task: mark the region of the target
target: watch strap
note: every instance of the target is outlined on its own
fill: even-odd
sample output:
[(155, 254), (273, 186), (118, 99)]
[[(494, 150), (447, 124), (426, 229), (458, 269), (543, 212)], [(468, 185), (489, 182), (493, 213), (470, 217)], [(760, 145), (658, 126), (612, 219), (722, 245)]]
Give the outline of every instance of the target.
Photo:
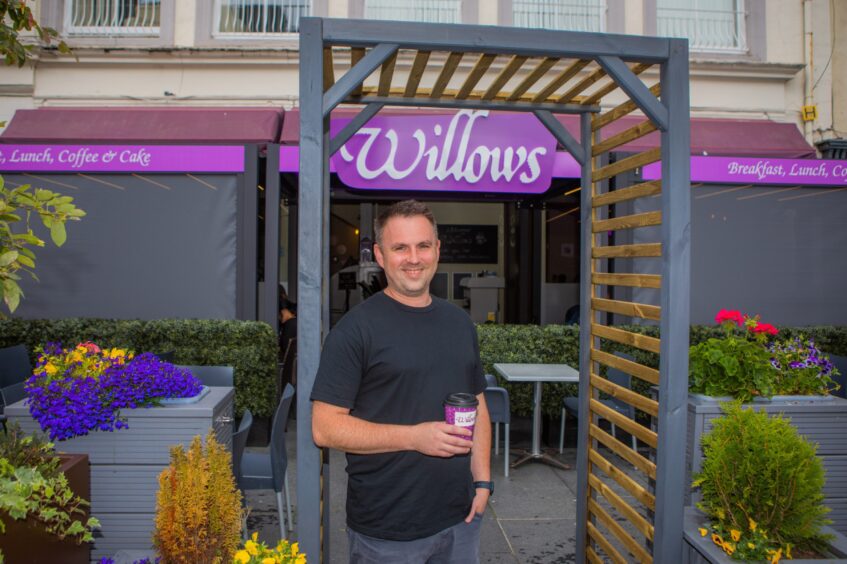
[(494, 491), (494, 481), (475, 481), (473, 484), (475, 489), (487, 489), (490, 491), (490, 495), (493, 495)]

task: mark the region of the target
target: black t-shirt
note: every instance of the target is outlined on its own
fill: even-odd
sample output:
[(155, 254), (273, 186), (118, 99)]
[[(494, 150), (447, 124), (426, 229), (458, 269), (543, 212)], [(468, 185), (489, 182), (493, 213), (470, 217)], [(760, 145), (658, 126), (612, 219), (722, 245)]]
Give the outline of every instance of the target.
[[(408, 307), (380, 292), (350, 311), (330, 333), (325, 343), (311, 399), (351, 409), (351, 415), (371, 422), (411, 425), (423, 422), (444, 420), (443, 399), (452, 392), (481, 393), (485, 387), (475, 327), (466, 313), (450, 303), (435, 297), (429, 306), (421, 308)], [(430, 457), (413, 451), (365, 455), (347, 454), (348, 467), (347, 520), (349, 528), (366, 535), (387, 540), (410, 540), (427, 537), (460, 522), (470, 510), (473, 494), (470, 455), (447, 458)]]

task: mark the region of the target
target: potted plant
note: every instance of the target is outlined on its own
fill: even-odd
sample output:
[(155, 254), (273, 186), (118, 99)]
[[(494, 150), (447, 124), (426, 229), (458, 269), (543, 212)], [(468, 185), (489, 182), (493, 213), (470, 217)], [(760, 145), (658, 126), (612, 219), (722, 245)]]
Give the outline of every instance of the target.
[(306, 554), (299, 551), (299, 546), (297, 542), (292, 543), (285, 539), (281, 539), (274, 548), (268, 547), (265, 543), (258, 540), (258, 533), (254, 532), (251, 539), (245, 541), (243, 546), (235, 553), (233, 561), (236, 564), (263, 564), (271, 562), (275, 564), (306, 564)]
[(847, 558), (847, 538), (827, 527), (829, 510), (823, 503), (824, 467), (816, 452), (816, 446), (799, 435), (794, 427), (780, 415), (772, 416), (734, 402), (723, 405), (724, 416), (714, 420), (712, 430), (703, 437), (704, 460), (702, 471), (696, 475), (693, 485), (701, 490), (702, 498), (697, 507), (702, 513), (689, 509), (686, 515), (685, 536), (686, 548), (690, 562), (767, 561), (773, 563), (785, 558)]
[(201, 562), (213, 564), (232, 562), (241, 538), (242, 511), (241, 492), (237, 489), (232, 471), (230, 454), (216, 439), (214, 434), (208, 433), (204, 446), (200, 436), (194, 438), (187, 452), (180, 445), (171, 449), (171, 464), (160, 474), (155, 522), (154, 545), (165, 562), (190, 564)]
[(45, 562), (88, 563), (93, 530), (99, 526), (97, 519), (88, 516), (88, 491), (89, 481), (87, 456), (81, 455), (57, 456), (51, 444), (38, 435), (26, 435), (17, 424), (7, 426), (6, 433), (0, 434), (0, 532), (0, 562), (4, 558), (11, 562)]
[[(834, 367), (812, 342), (801, 337), (788, 341), (782, 339), (774, 326), (737, 311), (721, 310), (715, 318), (723, 332), (722, 336), (709, 339), (691, 347), (689, 358), (689, 384), (687, 469), (689, 477), (700, 469), (702, 461), (701, 436), (710, 429), (712, 420), (721, 415), (721, 402), (737, 400), (771, 414), (785, 414), (801, 434), (818, 444), (818, 454), (830, 471), (824, 490), (827, 504), (834, 508), (831, 516), (838, 531), (847, 532), (847, 477), (836, 469), (847, 463), (847, 444), (842, 439), (847, 429), (847, 401), (829, 394), (837, 387), (831, 378), (838, 374)], [(688, 491), (685, 502), (697, 501), (698, 493)]]

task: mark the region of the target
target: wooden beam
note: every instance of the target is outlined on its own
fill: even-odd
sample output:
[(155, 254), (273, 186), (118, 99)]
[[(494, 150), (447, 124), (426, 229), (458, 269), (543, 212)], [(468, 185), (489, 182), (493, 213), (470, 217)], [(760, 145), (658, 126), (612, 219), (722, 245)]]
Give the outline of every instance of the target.
[(390, 90), (396, 63), (397, 55), (396, 50), (387, 60), (383, 62), (381, 66), (378, 90), (378, 95), (383, 96), (387, 96)]
[(620, 286), (661, 289), (661, 275), (647, 274), (613, 273), (595, 272), (592, 275), (592, 283), (600, 285)]
[(597, 220), (592, 225), (592, 231), (596, 233), (610, 231), (629, 229), (652, 226), (661, 225), (662, 221), (662, 215), (661, 211), (655, 211), (622, 216), (604, 220)]
[(646, 397), (625, 387), (616, 384), (607, 379), (596, 374), (592, 373), (590, 379), (592, 385), (598, 389), (614, 398), (618, 399), (625, 402), (642, 411), (654, 416), (658, 416), (658, 404), (656, 401)]
[[(607, 557), (615, 564), (627, 564), (627, 561), (594, 525), (590, 520), (587, 524), (587, 531), (590, 538), (600, 546)], [(603, 564), (604, 561), (595, 553), (591, 547), (587, 547), (587, 553), (588, 559), (592, 562), (596, 562), (599, 564)]]
[(647, 197), (659, 194), (661, 193), (661, 180), (653, 180), (597, 195), (592, 198), (592, 207), (598, 207), (636, 199), (642, 197)]
[(596, 474), (590, 473), (588, 477), (590, 487), (599, 493), (623, 516), (640, 532), (649, 540), (653, 541), (654, 530), (652, 525), (639, 513), (600, 479)]
[[(359, 61), (365, 56), (365, 48), (352, 48), (350, 54), (351, 58), (351, 62), (350, 69), (354, 68)], [(356, 96), (361, 95), (363, 85), (361, 83), (358, 87), (351, 92), (351, 96)]]
[[(607, 95), (620, 87), (616, 81), (612, 80), (608, 84), (596, 91), (586, 98), (586, 103), (592, 105), (598, 103)], [(633, 74), (638, 75), (653, 66), (651, 63), (640, 63), (631, 67)]]
[[(629, 100), (612, 109), (605, 113), (599, 115), (592, 119), (592, 131), (595, 131), (624, 116), (634, 111), (638, 108), (637, 104), (633, 101)], [(658, 83), (649, 88), (651, 93), (658, 97), (661, 90), (661, 83)]]
[(640, 349), (658, 354), (660, 353), (660, 339), (627, 331), (613, 327), (595, 323), (592, 323), (591, 328), (592, 334), (597, 337), (632, 346)]
[(652, 564), (652, 558), (643, 546), (629, 535), (618, 522), (613, 519), (593, 498), (588, 498), (588, 508), (590, 513), (597, 517), (600, 522), (612, 533), (637, 560), (643, 564)]
[(662, 247), (661, 243), (642, 243), (644, 244), (614, 245), (595, 247), (592, 251), (592, 258), (631, 258), (662, 257)]
[(557, 103), (566, 103), (574, 98), (578, 94), (584, 91), (589, 86), (593, 84), (605, 76), (606, 76), (606, 71), (601, 68), (598, 68), (567, 91), (557, 99)]
[(591, 359), (602, 364), (615, 368), (655, 385), (659, 383), (660, 374), (658, 370), (604, 351), (591, 348)]
[(456, 70), (464, 54), (460, 52), (450, 52), (430, 94), (430, 98), (437, 98), (441, 97), (449, 82)]
[[(646, 476), (652, 479), (656, 478), (656, 468), (655, 464), (614, 437), (602, 429), (595, 423), (589, 424), (589, 436), (605, 446), (639, 470)], [(625, 488), (631, 493), (645, 506), (652, 509), (654, 506), (655, 499), (645, 490), (633, 488)], [(640, 488), (635, 481), (631, 482)]]
[(608, 420), (644, 442), (655, 449), (658, 444), (658, 438), (656, 433), (633, 420), (623, 415), (592, 397), (589, 401), (591, 412)]
[(403, 97), (411, 97), (415, 96), (419, 85), (426, 68), (431, 52), (429, 51), (417, 51), (408, 77), (406, 86), (403, 93)]
[[(625, 489), (642, 504), (652, 510), (655, 510), (655, 497), (642, 486), (635, 481), (624, 471), (618, 468), (600, 454), (597, 450), (593, 448), (589, 450), (589, 459), (593, 467), (602, 471)], [(625, 450), (630, 450), (625, 447), (621, 447)], [(611, 437), (606, 432), (605, 435)], [(619, 441), (614, 440), (620, 445)]]
[(568, 81), (582, 70), (586, 66), (591, 62), (587, 59), (578, 59), (559, 73), (541, 90), (535, 95), (532, 101), (537, 103), (546, 101), (557, 89)]
[(647, 120), (629, 128), (603, 141), (592, 147), (592, 155), (597, 156), (656, 131), (657, 127), (653, 122)]
[(500, 72), (482, 96), (482, 100), (490, 100), (496, 97), (505, 84), (514, 76), (528, 58), (525, 56), (514, 55)]
[(495, 54), (485, 53), (480, 55), (471, 71), (466, 78), (455, 97), (458, 99), (466, 99), (481, 78), (486, 73), (496, 56)]
[(601, 168), (597, 169), (593, 172), (592, 179), (593, 182), (598, 182), (614, 176), (623, 172), (633, 170), (657, 161), (661, 160), (661, 148), (657, 147), (631, 156)]
[(512, 101), (517, 100), (535, 84), (545, 73), (557, 63), (559, 59), (554, 57), (544, 57), (533, 69), (515, 88), (511, 93), (508, 93), (507, 100)]
[(323, 91), (326, 92), (335, 83), (332, 47), (324, 47), (323, 52)]

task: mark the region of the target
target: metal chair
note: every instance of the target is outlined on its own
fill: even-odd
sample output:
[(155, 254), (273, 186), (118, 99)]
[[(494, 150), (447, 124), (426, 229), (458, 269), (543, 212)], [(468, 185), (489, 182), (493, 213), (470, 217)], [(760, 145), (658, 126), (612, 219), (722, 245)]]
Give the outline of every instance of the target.
[(484, 395), (490, 418), (495, 430), (494, 445), (495, 451), (495, 455), (499, 455), (499, 423), (504, 424), (504, 476), (509, 477), (510, 449), (510, 404), (508, 391), (505, 388), (496, 386), (489, 386), (484, 391)]
[(10, 347), (0, 348), (0, 387), (5, 387), (22, 382), (29, 378), (33, 372), (26, 346), (22, 344)]
[(203, 385), (210, 387), (220, 387), (225, 386), (232, 387), (234, 380), (234, 370), (232, 366), (210, 366), (188, 365), (177, 365), (178, 367), (188, 369), (200, 380)]
[(839, 372), (839, 376), (831, 378), (841, 387), (831, 394), (842, 398), (847, 398), (847, 357), (836, 355), (828, 355), (830, 360)]
[(238, 477), (241, 473), (241, 462), (246, 445), (247, 440), (253, 421), (253, 416), (249, 409), (245, 409), (244, 413), (232, 438), (232, 463), (234, 476)]
[[(564, 398), (561, 419), (559, 447), (560, 454), (563, 452), (566, 418), (566, 414), (570, 413), (577, 417), (579, 413), (579, 400), (577, 397), (569, 396)], [(621, 400), (612, 397), (599, 401), (619, 413), (631, 419), (634, 419), (635, 411), (633, 406)], [(606, 373), (607, 378), (610, 382), (629, 389), (631, 386), (631, 379), (630, 375), (620, 370), (608, 366)], [(635, 436), (631, 434), (631, 445), (633, 450), (637, 450), (637, 440)], [(623, 353), (616, 353), (616, 356), (628, 360), (634, 360), (632, 357)], [(612, 436), (616, 436), (616, 427), (614, 423), (611, 423), (611, 432)]]
[(287, 512), (288, 527), (293, 531), (287, 471), (286, 433), (285, 428), (294, 393), (294, 389), (289, 383), (283, 392), (282, 397), (273, 418), (269, 451), (265, 453), (255, 452), (245, 452), (241, 459), (240, 473), (237, 477), (239, 488), (243, 490), (256, 489), (273, 489), (276, 493), (280, 524), (280, 538), (286, 538), (286, 514), (283, 510), (283, 491), (285, 496), (285, 508)]

